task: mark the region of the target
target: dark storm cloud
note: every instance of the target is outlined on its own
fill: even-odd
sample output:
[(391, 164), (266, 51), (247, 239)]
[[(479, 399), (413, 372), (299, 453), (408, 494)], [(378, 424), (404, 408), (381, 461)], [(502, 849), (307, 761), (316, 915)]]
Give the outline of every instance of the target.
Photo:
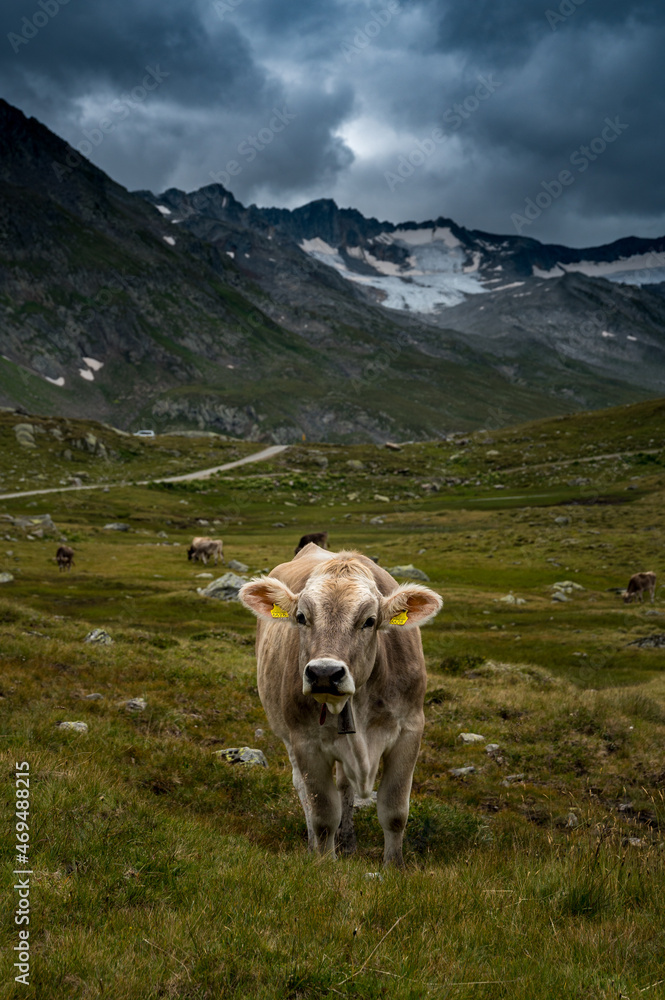
[[(107, 5), (98, 0), (27, 0), (21, 6), (5, 5), (0, 15), (0, 39), (6, 47), (0, 75), (4, 96), (78, 146), (122, 184), (159, 190), (172, 184), (191, 190), (227, 173), (229, 187), (242, 201), (294, 205), (314, 197), (333, 196), (338, 202), (393, 221), (450, 216), (466, 226), (498, 232), (515, 232), (515, 218), (567, 168), (573, 178), (541, 213), (523, 225), (524, 235), (582, 245), (630, 234), (658, 235), (665, 231), (665, 183), (662, 179), (663, 146), (665, 6), (655, 0), (503, 0), (477, 0), (472, 5), (448, 0), (301, 0), (280, 5), (271, 0), (143, 0)], [(160, 83), (131, 104), (131, 94), (140, 96), (148, 66), (160, 76)], [(600, 140), (607, 118), (622, 125), (611, 141)], [(570, 160), (595, 141), (584, 171)], [(102, 120), (113, 125), (96, 146), (85, 136), (98, 137)], [(117, 111), (127, 97), (127, 115)]]

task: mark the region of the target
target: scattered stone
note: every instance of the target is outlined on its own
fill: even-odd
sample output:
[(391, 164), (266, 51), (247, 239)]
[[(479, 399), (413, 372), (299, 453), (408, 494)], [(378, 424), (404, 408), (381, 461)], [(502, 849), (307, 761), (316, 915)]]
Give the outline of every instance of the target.
[(449, 769), (449, 772), (452, 777), (463, 777), (475, 773), (476, 769), (474, 765), (469, 765), (464, 767), (456, 768)]
[(502, 782), (502, 786), (508, 787), (515, 783), (524, 781), (525, 777), (525, 773), (520, 773), (506, 776)]
[(573, 591), (583, 591), (585, 588), (577, 582), (570, 580), (555, 582), (550, 588), (559, 590), (565, 593), (569, 593)]
[(254, 736), (255, 734), (255, 739), (259, 739), (263, 738), (264, 734), (264, 730), (261, 728), (257, 728), (255, 731)]
[(552, 595), (552, 602), (566, 602), (570, 600), (563, 592), (557, 591)]
[(49, 514), (38, 515), (23, 515), (12, 518), (14, 526), (24, 529), (27, 529), (36, 534), (36, 529), (45, 532), (57, 532), (58, 530)]
[(381, 494), (375, 493), (373, 499), (376, 501), (381, 502), (388, 503), (390, 502), (390, 498), (386, 496)]
[(134, 698), (128, 700), (124, 703), (124, 707), (129, 711), (136, 712), (144, 711), (147, 706), (147, 701), (140, 697)]
[(206, 588), (197, 590), (201, 596), (225, 600), (233, 600), (237, 599), (239, 591), (246, 581), (246, 578), (237, 575), (232, 572), (227, 572), (220, 577), (212, 581)]
[(346, 466), (350, 469), (359, 471), (364, 469), (365, 465), (362, 461), (355, 459), (351, 459), (346, 461)]
[(216, 751), (215, 755), (221, 760), (233, 764), (250, 764), (259, 765), (267, 768), (268, 764), (264, 754), (260, 749), (253, 749), (246, 746), (241, 748), (229, 748)]
[(214, 575), (213, 573), (207, 572), (196, 573), (196, 578), (211, 579), (213, 579)]
[(89, 643), (108, 645), (113, 643), (113, 639), (111, 637), (105, 630), (98, 628), (94, 629), (86, 635), (83, 641)]
[(632, 813), (633, 811), (633, 804), (630, 800), (629, 802), (624, 802), (619, 804), (617, 808), (619, 812)]
[(14, 581), (14, 575), (9, 572), (0, 572), (0, 583), (8, 583)]
[(95, 701), (97, 700), (101, 700), (105, 697), (100, 693), (92, 693), (84, 696), (85, 700)]
[(372, 525), (380, 525), (384, 524), (384, 518), (379, 516), (374, 516), (376, 517), (371, 518), (369, 522), (371, 526)]
[(240, 574), (247, 573), (249, 566), (237, 560), (231, 560), (228, 564), (230, 570)]
[(104, 526), (104, 530), (110, 530), (122, 532), (128, 532), (130, 529), (129, 525), (122, 523), (110, 523), (105, 525)]
[(623, 840), (623, 843), (628, 846), (639, 847), (645, 847), (645, 842), (641, 838), (633, 837), (628, 837)]
[(399, 577), (403, 577), (409, 579), (414, 579), (428, 582), (429, 578), (423, 571), (410, 564), (400, 566), (396, 566), (387, 570), (392, 576)]
[(459, 741), (466, 745), (476, 744), (478, 743), (485, 742), (486, 738), (480, 734), (470, 733), (460, 733), (458, 737)]
[(166, 539), (168, 536), (166, 532), (165, 531), (161, 531), (157, 533), (157, 537)]
[(79, 721), (63, 721), (57, 725), (57, 728), (67, 731), (72, 731), (85, 733), (88, 732), (88, 726), (85, 722)]
[(401, 445), (393, 442), (386, 441), (384, 446), (388, 449), (394, 451), (401, 451), (402, 449)]
[(526, 604), (526, 600), (522, 598), (516, 597), (511, 591), (509, 594), (499, 599), (500, 602), (506, 603), (512, 605), (522, 605)]
[(558, 525), (563, 526), (567, 525), (571, 523), (571, 518), (561, 515), (554, 519), (554, 523)]
[(274, 522), (272, 525), (273, 528), (283, 528), (287, 525), (281, 522)]
[(633, 641), (627, 644), (629, 646), (636, 646), (642, 648), (665, 648), (665, 633), (661, 633), (659, 634), (653, 634)]
[(500, 749), (500, 745), (495, 743), (488, 743), (485, 748), (485, 752), (490, 755), (496, 752)]

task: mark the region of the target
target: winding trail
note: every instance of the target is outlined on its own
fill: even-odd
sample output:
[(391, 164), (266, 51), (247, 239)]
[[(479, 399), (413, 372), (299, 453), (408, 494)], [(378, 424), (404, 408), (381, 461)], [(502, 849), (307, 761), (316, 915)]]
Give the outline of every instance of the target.
[(273, 445), (236, 461), (190, 473), (147, 480), (130, 482), (85, 484), (72, 486), (63, 486), (27, 491), (0, 494), (0, 500), (63, 492), (100, 489), (109, 489), (130, 486), (143, 486), (155, 483), (174, 483), (205, 479), (215, 474), (248, 464), (266, 460), (286, 450), (289, 445)]

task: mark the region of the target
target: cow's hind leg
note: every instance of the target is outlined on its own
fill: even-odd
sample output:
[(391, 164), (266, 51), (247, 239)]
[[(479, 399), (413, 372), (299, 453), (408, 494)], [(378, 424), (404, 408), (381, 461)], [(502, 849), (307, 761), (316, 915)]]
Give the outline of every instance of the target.
[(346, 775), (342, 764), (338, 761), (336, 765), (336, 784), (341, 798), (342, 814), (336, 837), (336, 847), (342, 855), (351, 855), (357, 850), (357, 843), (353, 819), (354, 792)]
[(398, 741), (384, 758), (384, 769), (377, 796), (377, 813), (384, 835), (384, 865), (404, 866), (402, 850), (402, 843), (409, 812), (409, 803), (413, 772), (420, 746), (421, 733), (412, 731), (403, 733)]

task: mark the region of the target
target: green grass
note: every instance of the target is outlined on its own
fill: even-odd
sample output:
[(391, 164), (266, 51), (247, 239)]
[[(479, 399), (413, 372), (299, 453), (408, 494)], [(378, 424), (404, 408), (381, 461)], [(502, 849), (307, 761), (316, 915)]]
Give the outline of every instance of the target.
[[(257, 445), (202, 438), (129, 439), (101, 425), (0, 414), (1, 491), (49, 486), (74, 473), (110, 489), (3, 500), (0, 514), (51, 513), (58, 532), (33, 539), (5, 518), (0, 524), (0, 567), (15, 577), (0, 587), (0, 748), (6, 847), (0, 927), (1, 997), (27, 995), (14, 978), (13, 806), (15, 761), (27, 760), (31, 770), (31, 994), (40, 998), (375, 998), (604, 998), (661, 996), (664, 961), (665, 687), (661, 650), (628, 646), (633, 639), (665, 630), (662, 603), (625, 606), (615, 592), (636, 569), (662, 569), (665, 475), (658, 461), (642, 457), (663, 441), (665, 407), (659, 402), (494, 432), (389, 451), (375, 446), (299, 445), (267, 462), (197, 483), (147, 487), (116, 484), (220, 464), (256, 450)], [(359, 547), (388, 567), (412, 561), (426, 572), (446, 603), (440, 616), (422, 631), (429, 677), (424, 740), (415, 773), (403, 873), (380, 871), (383, 837), (372, 807), (357, 811), (358, 855), (334, 864), (307, 856), (305, 826), (284, 748), (269, 730), (256, 692), (252, 617), (240, 606), (200, 598), (198, 573), (217, 570), (186, 562), (191, 534), (214, 532), (224, 538), (226, 558), (243, 560), (254, 573), (288, 559), (301, 532), (327, 528), (333, 548)], [(263, 749), (269, 769), (232, 767), (217, 760), (216, 749), (245, 744)], [(61, 536), (77, 550), (74, 570), (60, 574), (52, 557)], [(20, 447), (11, 428), (19, 421), (40, 425), (35, 450)], [(72, 447), (90, 430), (107, 446), (108, 459)], [(582, 584), (564, 604), (551, 602), (552, 584), (565, 579)], [(462, 746), (458, 733), (471, 731), (500, 746), (488, 756), (484, 745)], [(99, 626), (115, 639), (111, 646), (90, 646), (82, 638)], [(63, 720), (86, 721), (86, 735), (55, 728)], [(126, 700), (141, 696), (146, 711), (128, 712)], [(129, 524), (127, 534), (104, 530), (112, 520)], [(449, 770), (470, 764), (476, 772), (454, 779)], [(525, 604), (502, 602), (510, 592)]]

